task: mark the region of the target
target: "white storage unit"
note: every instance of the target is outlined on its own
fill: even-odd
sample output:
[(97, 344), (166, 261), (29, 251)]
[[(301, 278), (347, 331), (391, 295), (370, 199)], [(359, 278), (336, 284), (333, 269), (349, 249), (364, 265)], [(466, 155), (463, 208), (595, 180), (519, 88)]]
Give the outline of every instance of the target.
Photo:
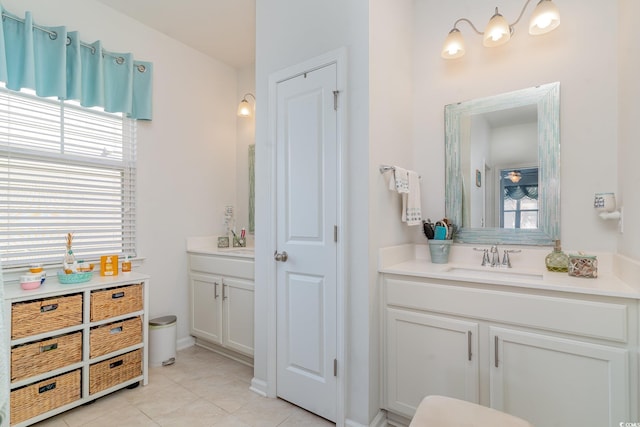
[(27, 291), (21, 289), (19, 284), (6, 285), (3, 304), (5, 325), (10, 329), (5, 341), (3, 357), (11, 357), (10, 414), (12, 426), (27, 426), (125, 387), (148, 383), (148, 331), (147, 320), (149, 276), (137, 273), (102, 278), (96, 273), (90, 282), (79, 284), (59, 284), (55, 277), (51, 277), (39, 289)]

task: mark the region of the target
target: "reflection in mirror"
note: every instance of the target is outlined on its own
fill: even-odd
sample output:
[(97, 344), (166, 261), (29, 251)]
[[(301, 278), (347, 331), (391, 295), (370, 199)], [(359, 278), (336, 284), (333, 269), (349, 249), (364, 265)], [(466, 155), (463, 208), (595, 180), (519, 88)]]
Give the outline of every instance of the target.
[[(535, 218), (528, 214), (533, 221), (516, 221), (504, 223), (503, 218), (505, 189), (518, 188), (532, 185), (529, 174), (526, 181), (520, 182), (522, 169), (535, 169), (537, 178), (538, 157), (537, 146), (537, 108), (535, 104), (515, 108), (499, 110), (478, 114), (465, 115), (460, 122), (460, 152), (463, 184), (463, 213), (462, 226), (469, 228), (497, 227), (502, 228), (537, 228), (537, 207)], [(537, 203), (537, 200), (516, 200), (507, 196), (517, 205)], [(475, 181), (475, 185), (464, 185)]]
[(460, 242), (493, 244), (498, 243), (540, 245), (551, 245), (559, 236), (559, 157), (560, 153), (559, 130), (559, 82), (445, 106), (446, 148), (446, 215), (456, 224), (460, 224), (455, 239)]

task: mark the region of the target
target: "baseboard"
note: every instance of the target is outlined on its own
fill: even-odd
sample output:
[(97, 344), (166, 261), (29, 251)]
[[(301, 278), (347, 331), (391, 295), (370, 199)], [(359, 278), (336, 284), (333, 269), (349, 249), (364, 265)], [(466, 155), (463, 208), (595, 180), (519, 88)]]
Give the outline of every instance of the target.
[(253, 358), (250, 357), (225, 348), (201, 339), (196, 338), (195, 345), (209, 350), (244, 364), (248, 366), (253, 367)]
[(177, 340), (177, 350), (182, 350), (191, 347), (195, 345), (195, 341), (194, 337), (190, 336), (188, 337), (182, 338)]
[(259, 395), (263, 397), (268, 397), (267, 394), (267, 385), (266, 381), (253, 377), (251, 381), (250, 390)]
[(344, 425), (346, 427), (385, 427), (388, 425), (387, 422), (386, 412), (384, 410), (380, 410), (374, 418), (371, 423), (367, 425), (359, 423), (349, 419), (346, 419)]
[(409, 419), (403, 416), (392, 413), (387, 413), (387, 422), (389, 426), (398, 427), (405, 427), (409, 425), (411, 421), (411, 419)]

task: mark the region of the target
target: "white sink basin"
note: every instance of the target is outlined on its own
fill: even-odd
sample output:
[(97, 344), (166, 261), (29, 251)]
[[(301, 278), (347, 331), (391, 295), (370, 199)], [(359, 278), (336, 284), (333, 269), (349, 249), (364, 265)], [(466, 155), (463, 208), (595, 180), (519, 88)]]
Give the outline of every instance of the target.
[(472, 268), (466, 267), (451, 267), (444, 271), (467, 276), (481, 278), (489, 278), (505, 280), (506, 279), (533, 280), (543, 280), (543, 273), (523, 272), (515, 271), (511, 269), (495, 267)]

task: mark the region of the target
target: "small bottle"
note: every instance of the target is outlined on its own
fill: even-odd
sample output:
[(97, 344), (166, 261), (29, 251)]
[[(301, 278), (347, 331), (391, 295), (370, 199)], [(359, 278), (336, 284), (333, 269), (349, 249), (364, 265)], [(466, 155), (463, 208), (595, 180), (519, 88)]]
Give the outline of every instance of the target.
[(127, 256), (122, 262), (122, 272), (125, 273), (131, 272), (132, 264), (131, 265), (131, 260), (129, 256)]
[(546, 267), (548, 271), (557, 272), (568, 272), (569, 257), (561, 250), (560, 240), (556, 240), (554, 248), (552, 252), (545, 257), (545, 261)]

